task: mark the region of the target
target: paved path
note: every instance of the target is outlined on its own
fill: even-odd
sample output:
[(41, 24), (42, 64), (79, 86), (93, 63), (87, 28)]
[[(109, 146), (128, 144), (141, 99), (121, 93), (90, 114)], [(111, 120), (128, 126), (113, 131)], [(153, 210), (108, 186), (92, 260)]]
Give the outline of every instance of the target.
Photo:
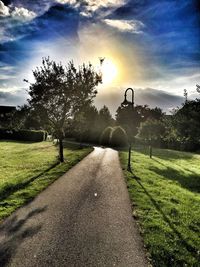
[(95, 148), (94, 151), (39, 195), (34, 201), (17, 211), (0, 225), (0, 266), (35, 267), (63, 266), (70, 267), (100, 266), (105, 267), (117, 266), (124, 267), (142, 267), (147, 265), (139, 233), (131, 215), (131, 209), (127, 191), (119, 163), (117, 152), (111, 149)]

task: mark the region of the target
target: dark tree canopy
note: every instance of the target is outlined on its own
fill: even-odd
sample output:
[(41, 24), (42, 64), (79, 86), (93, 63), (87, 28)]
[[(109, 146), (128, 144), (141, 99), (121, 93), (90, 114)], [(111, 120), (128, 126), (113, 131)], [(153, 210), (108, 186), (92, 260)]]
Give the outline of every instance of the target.
[(141, 123), (139, 128), (138, 130), (138, 134), (137, 136), (145, 141), (150, 142), (150, 143), (153, 141), (159, 142), (161, 138), (165, 135), (165, 126), (163, 122), (159, 120), (151, 119), (147, 119), (145, 122)]
[(174, 113), (168, 121), (168, 133), (169, 131), (168, 137), (169, 141), (173, 142), (176, 141), (180, 142), (182, 145), (182, 149), (187, 150), (198, 150), (200, 147), (200, 99), (195, 99), (197, 100), (186, 100), (182, 107), (174, 111)]
[(122, 126), (126, 131), (129, 137), (130, 138), (134, 137), (137, 133), (137, 129), (139, 126), (141, 121), (141, 117), (137, 110), (134, 107), (134, 109), (130, 106), (126, 106), (128, 107), (119, 107), (117, 110), (116, 116), (116, 120), (117, 124)]

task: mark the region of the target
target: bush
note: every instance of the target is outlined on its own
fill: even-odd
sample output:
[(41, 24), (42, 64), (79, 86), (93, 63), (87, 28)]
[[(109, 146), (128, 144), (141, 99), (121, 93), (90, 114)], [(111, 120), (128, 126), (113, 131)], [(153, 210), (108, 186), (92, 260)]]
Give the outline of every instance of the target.
[(0, 139), (18, 140), (21, 141), (32, 141), (37, 142), (44, 141), (46, 136), (46, 132), (45, 131), (37, 130), (18, 130), (4, 129), (0, 129)]
[(115, 127), (111, 133), (111, 135), (110, 142), (111, 146), (116, 147), (124, 147), (128, 145), (128, 137), (125, 131), (121, 126), (116, 126), (118, 127)]
[(111, 134), (114, 129), (111, 127), (106, 127), (102, 133), (100, 139), (100, 144), (102, 145), (109, 146), (110, 144), (110, 142)]

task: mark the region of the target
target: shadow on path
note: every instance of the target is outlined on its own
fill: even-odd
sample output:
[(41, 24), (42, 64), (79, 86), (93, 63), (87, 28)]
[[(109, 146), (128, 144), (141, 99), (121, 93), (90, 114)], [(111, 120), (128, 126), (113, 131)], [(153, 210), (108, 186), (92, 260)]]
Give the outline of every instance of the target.
[(31, 217), (35, 216), (40, 213), (44, 212), (47, 210), (47, 206), (45, 206), (41, 208), (34, 209), (27, 214), (23, 219), (18, 219), (17, 216), (13, 216), (9, 219), (5, 221), (1, 226), (0, 224), (0, 235), (5, 236), (5, 238), (0, 243), (0, 266), (3, 267), (7, 265), (12, 257), (15, 255), (17, 249), (23, 241), (23, 240), (28, 238), (31, 237), (39, 232), (42, 227), (42, 225), (41, 224), (36, 226), (30, 227), (26, 227), (25, 224)]

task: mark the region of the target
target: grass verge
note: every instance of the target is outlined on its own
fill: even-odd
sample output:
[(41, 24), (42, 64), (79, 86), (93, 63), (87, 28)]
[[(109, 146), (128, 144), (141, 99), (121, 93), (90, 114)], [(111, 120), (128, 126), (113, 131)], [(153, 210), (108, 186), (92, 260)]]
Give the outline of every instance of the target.
[(190, 153), (159, 149), (155, 149), (153, 158), (150, 159), (147, 151), (143, 150), (132, 151), (132, 164), (133, 174), (126, 171), (127, 157), (127, 152), (120, 152), (120, 158), (127, 184), (128, 189), (133, 207), (133, 216), (138, 220), (145, 245), (151, 256), (152, 264), (157, 267), (176, 266), (199, 266), (200, 258), (200, 163), (200, 155)]
[(80, 149), (78, 145), (74, 144), (65, 143), (64, 154), (66, 161), (65, 163), (59, 163), (57, 159), (57, 148), (51, 142), (45, 142), (33, 143), (9, 141), (0, 141), (0, 217), (0, 221), (11, 214), (15, 210), (35, 197), (40, 192), (46, 188), (50, 184), (71, 168), (92, 151), (92, 148), (84, 148)]

